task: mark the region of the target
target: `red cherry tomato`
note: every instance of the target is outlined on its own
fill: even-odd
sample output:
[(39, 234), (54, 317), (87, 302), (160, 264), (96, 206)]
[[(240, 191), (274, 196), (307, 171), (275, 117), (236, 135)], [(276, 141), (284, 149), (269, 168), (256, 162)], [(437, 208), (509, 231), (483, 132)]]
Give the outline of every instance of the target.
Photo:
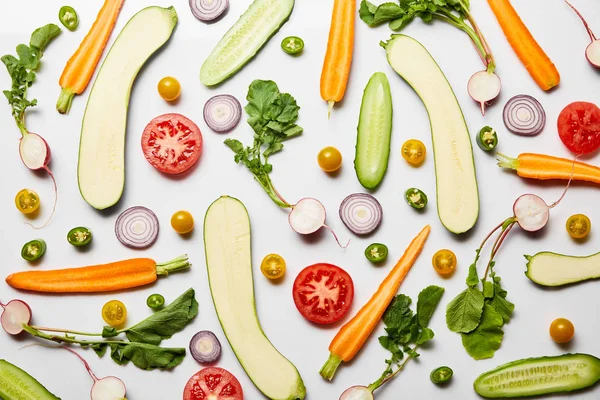
[(240, 384), (236, 377), (226, 370), (218, 367), (207, 367), (194, 374), (188, 381), (184, 389), (183, 400), (243, 400), (243, 392)]
[(596, 151), (600, 146), (600, 109), (594, 104), (586, 102), (574, 102), (563, 109), (558, 118), (558, 130), (560, 138), (568, 149), (577, 154), (587, 154)]
[(293, 299), (298, 310), (307, 320), (319, 324), (331, 324), (343, 318), (348, 311), (353, 301), (354, 291), (353, 281), (348, 273), (335, 265), (322, 263), (309, 266), (302, 270), (296, 278), (293, 287)]
[(153, 119), (146, 127), (143, 132), (141, 142), (144, 155), (148, 162), (159, 171), (168, 174), (179, 174), (185, 172), (195, 164), (198, 160), (202, 151), (203, 142), (200, 130), (194, 122), (182, 115), (173, 113), (161, 115)]

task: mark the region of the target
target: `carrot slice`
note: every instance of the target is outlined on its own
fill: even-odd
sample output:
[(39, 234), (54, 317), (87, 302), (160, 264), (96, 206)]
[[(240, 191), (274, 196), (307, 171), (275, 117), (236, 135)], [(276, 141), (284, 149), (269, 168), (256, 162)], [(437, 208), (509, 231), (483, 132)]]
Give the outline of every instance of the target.
[(498, 166), (509, 169), (515, 170), (520, 177), (541, 180), (568, 180), (572, 177), (573, 181), (582, 181), (600, 184), (600, 168), (592, 165), (570, 159), (561, 158), (547, 155), (530, 153), (524, 153), (515, 158), (508, 157), (499, 153)]

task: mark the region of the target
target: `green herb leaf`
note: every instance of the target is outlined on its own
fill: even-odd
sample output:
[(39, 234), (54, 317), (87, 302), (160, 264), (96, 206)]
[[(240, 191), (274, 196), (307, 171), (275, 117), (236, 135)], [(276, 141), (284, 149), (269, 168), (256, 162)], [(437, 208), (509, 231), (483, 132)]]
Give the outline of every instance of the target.
[(469, 267), (469, 272), (466, 281), (467, 286), (474, 288), (479, 284), (479, 279), (477, 271), (477, 263), (480, 257), (481, 248), (476, 251), (476, 256), (474, 261)]
[(388, 328), (402, 328), (408, 326), (410, 323), (414, 312), (409, 308), (412, 301), (411, 298), (401, 293), (394, 298), (386, 310), (383, 315), (383, 321)]
[[(507, 300), (506, 301), (507, 292), (501, 286), (499, 277), (495, 277), (494, 288), (495, 286), (495, 295), (489, 303), (490, 307), (491, 306), (502, 316), (504, 323), (508, 323), (511, 318), (515, 308), (514, 304)], [(498, 280), (495, 279), (498, 278)]]
[(417, 307), (417, 317), (419, 325), (423, 328), (427, 327), (432, 316), (439, 303), (444, 292), (444, 288), (435, 285), (431, 285), (420, 292), (418, 296)]
[(185, 357), (186, 353), (185, 348), (165, 348), (154, 345), (143, 343), (129, 343), (127, 344), (110, 344), (111, 350), (111, 358), (120, 365), (126, 365), (130, 360), (136, 366), (141, 369), (147, 370), (160, 369), (172, 369), (181, 363)]
[(109, 338), (114, 337), (119, 335), (119, 331), (116, 328), (108, 326), (104, 326), (102, 333), (102, 337), (105, 338)]
[(481, 320), (482, 311), (484, 306), (484, 295), (478, 290), (471, 287), (460, 293), (460, 294), (448, 304), (446, 312), (446, 322), (449, 329), (454, 332), (467, 333), (472, 331), (477, 328)]
[(418, 346), (424, 343), (433, 339), (434, 337), (434, 333), (431, 329), (427, 328), (423, 328), (423, 329), (419, 334), (415, 342)]
[(469, 355), (477, 360), (481, 359), (490, 358), (494, 355), (495, 351), (500, 348), (504, 333), (501, 328), (504, 323), (502, 316), (489, 304), (485, 304), (481, 318), (481, 322), (476, 329), (471, 332), (466, 334), (462, 333), (462, 342)]
[(40, 52), (44, 50), (49, 43), (57, 36), (61, 33), (61, 29), (56, 25), (51, 23), (37, 29), (32, 33), (30, 41), (30, 46), (37, 48)]
[(490, 281), (486, 281), (484, 282), (483, 283), (483, 294), (485, 299), (490, 299), (494, 297), (494, 287), (495, 289), (494, 283), (493, 283)]

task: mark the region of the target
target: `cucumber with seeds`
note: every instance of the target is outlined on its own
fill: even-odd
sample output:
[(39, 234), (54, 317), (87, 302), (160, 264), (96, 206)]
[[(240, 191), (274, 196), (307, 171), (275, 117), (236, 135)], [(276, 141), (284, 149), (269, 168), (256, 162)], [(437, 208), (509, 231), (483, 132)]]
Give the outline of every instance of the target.
[(33, 377), (23, 370), (5, 360), (0, 360), (0, 399), (7, 400), (59, 400), (61, 399), (51, 393)]

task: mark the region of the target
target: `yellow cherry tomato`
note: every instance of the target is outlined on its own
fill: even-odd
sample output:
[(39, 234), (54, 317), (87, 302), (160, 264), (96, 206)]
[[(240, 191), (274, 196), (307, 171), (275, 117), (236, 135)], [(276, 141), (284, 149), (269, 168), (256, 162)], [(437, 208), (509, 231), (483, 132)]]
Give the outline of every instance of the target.
[(273, 280), (281, 278), (285, 274), (286, 270), (286, 264), (284, 259), (280, 255), (276, 254), (268, 254), (263, 260), (261, 264), (261, 271), (266, 278)]
[(342, 162), (342, 156), (340, 152), (337, 148), (330, 146), (324, 148), (319, 152), (318, 157), (318, 163), (321, 169), (326, 172), (334, 172), (338, 170), (341, 166)]
[(426, 154), (426, 148), (424, 144), (420, 141), (415, 139), (411, 139), (404, 143), (401, 150), (403, 158), (410, 164), (414, 166), (418, 166), (424, 161)]
[(435, 253), (432, 259), (432, 263), (433, 267), (438, 274), (442, 276), (447, 276), (451, 275), (454, 271), (456, 267), (457, 263), (457, 259), (455, 255), (452, 251), (446, 249), (442, 249)]
[(164, 100), (169, 101), (173, 101), (180, 97), (181, 90), (181, 86), (179, 82), (176, 78), (168, 76), (170, 77), (165, 77), (160, 80), (158, 84), (158, 90), (159, 94)]
[(557, 318), (552, 322), (550, 326), (549, 331), (551, 337), (556, 343), (563, 344), (569, 342), (573, 337), (575, 332), (574, 325), (568, 320), (564, 318)]
[(21, 213), (26, 214), (31, 214), (35, 212), (39, 209), (40, 204), (40, 200), (38, 195), (35, 191), (28, 189), (23, 189), (18, 192), (15, 198), (15, 204), (17, 208)]
[(187, 211), (182, 210), (173, 214), (171, 220), (171, 224), (173, 228), (177, 233), (182, 234), (186, 234), (191, 232), (194, 228), (194, 220), (192, 214)]
[(102, 309), (102, 317), (105, 322), (109, 325), (114, 327), (121, 326), (125, 322), (127, 315), (127, 310), (124, 304), (117, 300), (111, 300), (104, 305)]
[(575, 214), (568, 218), (566, 225), (566, 229), (568, 233), (572, 238), (577, 239), (582, 239), (586, 237), (589, 233), (591, 229), (591, 221), (586, 215), (582, 214)]

